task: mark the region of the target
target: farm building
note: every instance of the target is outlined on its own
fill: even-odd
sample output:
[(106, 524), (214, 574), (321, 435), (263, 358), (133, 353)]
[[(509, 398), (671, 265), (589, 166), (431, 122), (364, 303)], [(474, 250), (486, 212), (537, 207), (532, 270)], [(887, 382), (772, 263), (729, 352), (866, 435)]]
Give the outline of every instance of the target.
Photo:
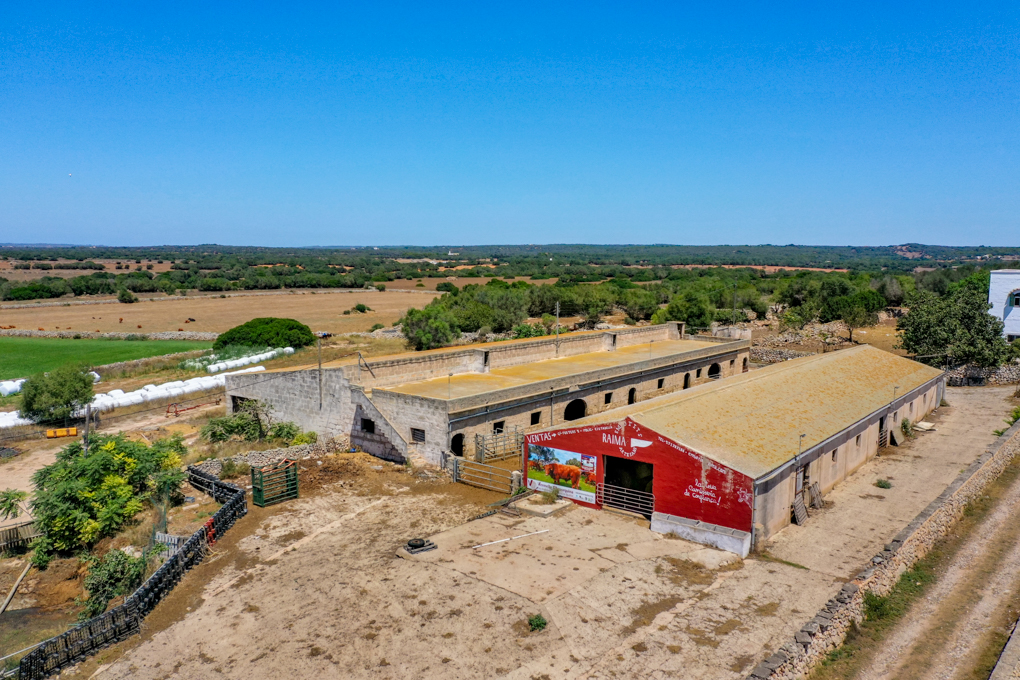
[(556, 489), (561, 496), (595, 507), (607, 506), (635, 512), (651, 519), (651, 528), (746, 555), (755, 541), (764, 539), (791, 523), (795, 510), (803, 521), (802, 504), (828, 492), (898, 436), (902, 419), (919, 420), (940, 405), (945, 381), (940, 370), (867, 346), (797, 359), (526, 435), (528, 487), (538, 490)]
[(686, 335), (682, 324), (668, 324), (508, 341), (380, 357), (367, 361), (358, 357), (323, 365), (227, 377), (228, 406), (233, 409), (244, 399), (261, 399), (274, 406), (274, 416), (322, 434), (350, 434), (352, 444), (373, 455), (400, 462), (410, 458), (434, 465), (444, 465), (448, 455), (485, 459), (485, 447), (500, 446), (518, 455), (527, 432), (624, 406), (748, 370), (749, 341)]

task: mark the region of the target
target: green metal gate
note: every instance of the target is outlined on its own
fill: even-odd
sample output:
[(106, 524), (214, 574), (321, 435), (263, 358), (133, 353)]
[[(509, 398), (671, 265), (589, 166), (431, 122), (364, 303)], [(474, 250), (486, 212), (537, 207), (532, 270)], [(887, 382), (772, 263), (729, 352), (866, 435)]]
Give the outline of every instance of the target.
[(295, 461), (285, 459), (273, 465), (251, 470), (253, 495), (253, 503), (260, 507), (264, 507), (299, 497), (298, 468)]

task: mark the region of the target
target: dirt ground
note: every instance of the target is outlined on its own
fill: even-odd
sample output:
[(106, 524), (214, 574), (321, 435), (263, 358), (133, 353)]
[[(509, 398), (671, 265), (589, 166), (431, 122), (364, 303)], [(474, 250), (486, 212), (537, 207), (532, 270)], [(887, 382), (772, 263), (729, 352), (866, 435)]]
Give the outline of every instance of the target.
[[(874, 326), (855, 329), (853, 333), (853, 341), (857, 344), (868, 344), (888, 352), (901, 356), (908, 356), (907, 351), (895, 347), (899, 342), (899, 335), (896, 329), (896, 319), (887, 319)], [(852, 346), (849, 341), (849, 333), (844, 329), (838, 335), (845, 341), (840, 345), (827, 344), (815, 339), (808, 339), (802, 342), (784, 343), (781, 348), (795, 351), (814, 352), (824, 352)], [(779, 335), (783, 332), (777, 324), (755, 327), (752, 334), (753, 340), (758, 340), (767, 336)]]
[[(1011, 407), (1012, 387), (957, 388), (949, 387), (945, 395), (950, 407), (943, 407), (927, 421), (935, 423), (936, 431), (918, 434), (915, 439), (898, 447), (889, 447), (826, 496), (826, 508), (812, 511), (807, 525), (787, 527), (772, 540), (769, 550), (773, 555), (837, 577), (848, 578), (857, 571), (952, 482), (963, 469), (981, 455), (996, 438), (992, 431), (1003, 426), (1003, 419)], [(873, 485), (879, 478), (890, 480), (893, 486), (886, 491)]]
[[(367, 331), (376, 323), (389, 327), (412, 307), (423, 307), (435, 296), (432, 292), (341, 290), (318, 290), (314, 291), (284, 291), (258, 295), (237, 295), (232, 297), (202, 296), (168, 297), (156, 294), (157, 302), (144, 298), (136, 304), (121, 304), (46, 306), (6, 309), (2, 311), (3, 325), (24, 329), (151, 333), (167, 331), (222, 332), (257, 317), (274, 316), (296, 319), (308, 325), (315, 331), (338, 333)], [(365, 313), (342, 314), (358, 303), (366, 304), (372, 311)]]

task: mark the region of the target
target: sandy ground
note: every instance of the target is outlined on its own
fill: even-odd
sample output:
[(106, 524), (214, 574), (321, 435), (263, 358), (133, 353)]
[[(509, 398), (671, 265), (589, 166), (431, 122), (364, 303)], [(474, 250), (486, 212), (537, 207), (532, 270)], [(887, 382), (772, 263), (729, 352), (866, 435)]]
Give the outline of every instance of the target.
[[(756, 654), (785, 642), (812, 608), (825, 601), (837, 582), (829, 576), (763, 561), (741, 562), (728, 554), (653, 534), (630, 518), (578, 508), (551, 518), (489, 518), (466, 524), (462, 520), (479, 508), (460, 504), (441, 493), (417, 494), (393, 483), (392, 494), (351, 495), (344, 490), (302, 501), (261, 523), (219, 559), (229, 563), (206, 583), (181, 621), (151, 635), (95, 677), (102, 678), (311, 677), (354, 678), (455, 677), (673, 677), (736, 678), (748, 670)], [(409, 537), (446, 527), (432, 538), (442, 547), (415, 560), (398, 558), (394, 552)], [(470, 545), (543, 530), (548, 532), (475, 550)], [(525, 620), (539, 613), (550, 623), (544, 631), (530, 633)], [(95, 667), (87, 664), (79, 674), (85, 678)]]
[[(1013, 387), (963, 388), (948, 387), (946, 399), (950, 406), (941, 408), (929, 421), (935, 423), (937, 431), (919, 434), (914, 440), (900, 447), (890, 447), (826, 496), (826, 509), (812, 511), (807, 525), (792, 525), (778, 534), (768, 548), (773, 555), (838, 577), (848, 578), (857, 572), (890, 540), (949, 485), (963, 469), (981, 455), (995, 439), (994, 430), (1003, 426), (1003, 418), (1011, 407)], [(894, 486), (887, 491), (873, 485), (878, 478), (890, 480)]]
[[(368, 331), (374, 324), (393, 325), (410, 307), (423, 307), (434, 297), (434, 293), (403, 291), (318, 290), (314, 291), (289, 291), (260, 295), (239, 295), (234, 297), (190, 296), (168, 299), (162, 295), (156, 303), (146, 300), (132, 304), (74, 305), (0, 310), (2, 325), (25, 329), (152, 333), (164, 331), (222, 332), (257, 317), (273, 316), (297, 319), (315, 330), (336, 333)], [(367, 313), (342, 314), (359, 302), (373, 309)]]

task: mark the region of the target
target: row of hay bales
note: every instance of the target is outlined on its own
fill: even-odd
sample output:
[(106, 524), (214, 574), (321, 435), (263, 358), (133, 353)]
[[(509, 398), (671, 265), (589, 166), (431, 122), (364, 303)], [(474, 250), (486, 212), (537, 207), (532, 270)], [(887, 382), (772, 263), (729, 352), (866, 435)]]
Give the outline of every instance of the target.
[(210, 373), (217, 373), (224, 370), (237, 368), (254, 363), (258, 363), (272, 359), (282, 355), (289, 355), (294, 353), (294, 348), (290, 347), (284, 347), (270, 350), (262, 353), (230, 360), (210, 364), (206, 369)]

